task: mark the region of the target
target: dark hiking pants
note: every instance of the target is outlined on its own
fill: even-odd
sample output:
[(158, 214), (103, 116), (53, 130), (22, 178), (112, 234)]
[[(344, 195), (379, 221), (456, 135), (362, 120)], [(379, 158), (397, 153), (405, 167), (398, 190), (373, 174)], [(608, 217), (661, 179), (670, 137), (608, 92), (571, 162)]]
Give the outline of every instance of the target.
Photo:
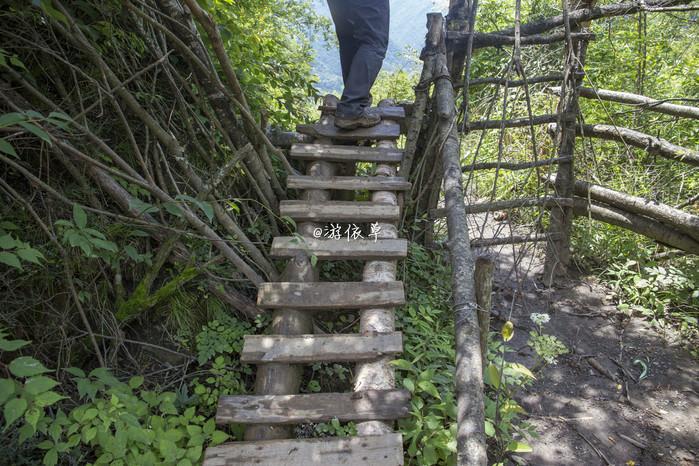
[(337, 109), (338, 116), (353, 118), (361, 114), (364, 107), (370, 105), (370, 91), (378, 75), (387, 51), (389, 35), (389, 0), (327, 0), (335, 26), (339, 44), (344, 89), (342, 97)]

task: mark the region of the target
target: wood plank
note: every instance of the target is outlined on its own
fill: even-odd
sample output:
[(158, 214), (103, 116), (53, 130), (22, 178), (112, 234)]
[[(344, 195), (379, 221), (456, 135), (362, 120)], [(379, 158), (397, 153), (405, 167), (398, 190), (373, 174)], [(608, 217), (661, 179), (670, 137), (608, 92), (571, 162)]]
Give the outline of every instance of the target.
[(303, 465), (322, 466), (338, 465), (347, 466), (365, 466), (369, 465), (400, 466), (404, 465), (402, 435), (396, 432), (382, 435), (359, 437), (337, 438), (289, 439), (251, 442), (234, 442), (207, 448), (204, 460), (204, 466), (299, 466)]
[(244, 340), (244, 346), (240, 358), (241, 362), (252, 364), (269, 363), (305, 364), (319, 362), (350, 362), (375, 360), (383, 356), (400, 354), (403, 350), (402, 343), (402, 335), (399, 331), (391, 333), (380, 333), (364, 335), (356, 334), (334, 335), (297, 335), (293, 336), (277, 335), (245, 335)]
[(386, 307), (399, 306), (405, 304), (405, 297), (403, 283), (399, 281), (390, 282), (325, 282), (307, 283), (285, 282), (272, 282), (262, 283), (258, 289), (258, 307), (270, 309), (288, 308), (305, 310), (359, 309), (373, 307)]
[(366, 391), (343, 393), (325, 393), (286, 395), (267, 395), (257, 396), (253, 395), (223, 396), (219, 398), (216, 420), (218, 424), (238, 423), (249, 424), (297, 424), (311, 422), (326, 422), (336, 418), (341, 421), (393, 420), (409, 416), (410, 402), (410, 392), (406, 390), (366, 390)]
[(315, 256), (320, 260), (333, 260), (352, 259), (363, 260), (403, 258), (407, 256), (408, 243), (406, 239), (380, 239), (376, 241), (372, 239), (354, 240), (349, 240), (345, 237), (339, 240), (309, 238), (305, 237), (274, 237), (271, 252), (272, 257), (287, 258), (292, 258), (302, 252)]
[(344, 201), (331, 201), (321, 204), (310, 201), (287, 200), (280, 203), (280, 215), (289, 217), (296, 221), (321, 222), (349, 223), (353, 222), (364, 223), (386, 222), (385, 223), (398, 221), (400, 216), (400, 206), (370, 202)]
[(287, 178), (287, 187), (291, 189), (299, 189), (352, 190), (395, 191), (405, 191), (410, 189), (411, 185), (405, 178), (399, 177), (375, 176), (371, 177), (365, 176), (308, 176), (292, 175)]
[(403, 156), (403, 151), (390, 148), (351, 146), (320, 144), (295, 144), (291, 147), (290, 156), (293, 158), (305, 160), (322, 160), (334, 162), (350, 162), (389, 163), (401, 163)]
[(328, 138), (340, 141), (380, 140), (388, 140), (397, 139), (400, 135), (400, 126), (393, 124), (380, 124), (370, 128), (361, 128), (353, 130), (345, 130), (338, 128), (333, 125), (325, 124), (297, 125), (297, 131), (303, 134), (306, 134), (316, 138)]

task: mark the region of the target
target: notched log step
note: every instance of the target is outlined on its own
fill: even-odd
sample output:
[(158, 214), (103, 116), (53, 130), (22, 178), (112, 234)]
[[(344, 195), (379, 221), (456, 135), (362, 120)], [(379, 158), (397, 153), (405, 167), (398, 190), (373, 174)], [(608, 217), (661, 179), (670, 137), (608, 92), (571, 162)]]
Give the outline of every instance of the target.
[(383, 356), (394, 355), (402, 353), (402, 334), (399, 332), (362, 335), (357, 334), (323, 335), (298, 335), (294, 336), (276, 335), (248, 335), (244, 337), (244, 345), (240, 358), (241, 362), (253, 364), (268, 363), (306, 364), (320, 362), (361, 362), (375, 360)]
[(400, 126), (395, 124), (385, 123), (381, 123), (370, 128), (361, 128), (353, 130), (344, 130), (328, 124), (297, 125), (297, 132), (309, 135), (316, 138), (328, 138), (340, 141), (382, 140), (392, 140), (397, 139), (400, 135)]
[(411, 183), (402, 177), (372, 176), (308, 176), (292, 175), (287, 178), (287, 187), (291, 189), (297, 189), (306, 190), (311, 189), (334, 190), (347, 190), (351, 191), (360, 190), (383, 191), (405, 191), (410, 189)]
[(289, 155), (293, 158), (304, 160), (320, 160), (332, 162), (358, 162), (381, 163), (401, 163), (403, 156), (403, 151), (396, 149), (387, 148), (367, 147), (335, 145), (319, 144), (293, 144)]
[(356, 422), (374, 420), (393, 420), (409, 416), (410, 404), (410, 393), (406, 390), (366, 390), (366, 391), (343, 393), (324, 393), (289, 395), (256, 395), (224, 396), (220, 397), (215, 421), (219, 424), (237, 423), (246, 424), (296, 424), (312, 422), (326, 422), (336, 418), (342, 422), (352, 421)]
[(400, 466), (404, 464), (403, 456), (402, 435), (397, 432), (383, 435), (358, 437), (271, 440), (250, 442), (235, 442), (207, 448), (203, 466), (248, 466), (253, 464), (259, 466), (326, 466), (333, 465), (356, 466), (378, 465), (387, 466)]
[(262, 283), (258, 289), (258, 307), (272, 309), (322, 310), (376, 308), (399, 306), (405, 304), (405, 297), (403, 283), (398, 281), (390, 282), (324, 282), (308, 283), (286, 282), (272, 282)]
[(377, 203), (373, 202), (331, 201), (321, 204), (311, 201), (288, 200), (280, 202), (280, 215), (289, 217), (296, 221), (349, 223), (350, 222), (368, 223), (381, 222), (394, 222), (399, 220), (400, 214), (400, 207), (395, 205)]
[(303, 237), (274, 237), (271, 249), (271, 256), (281, 258), (292, 258), (301, 253), (316, 257), (320, 260), (387, 260), (407, 257), (408, 243), (406, 239), (380, 239), (375, 241), (371, 239), (356, 240), (344, 238), (338, 240), (318, 239)]

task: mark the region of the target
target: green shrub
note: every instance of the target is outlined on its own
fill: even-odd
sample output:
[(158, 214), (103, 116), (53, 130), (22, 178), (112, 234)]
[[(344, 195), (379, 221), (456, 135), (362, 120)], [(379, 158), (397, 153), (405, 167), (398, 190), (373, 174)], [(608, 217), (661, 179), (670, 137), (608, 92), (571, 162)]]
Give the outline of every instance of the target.
[[(62, 456), (71, 457), (73, 462), (82, 464), (141, 465), (173, 465), (184, 466), (200, 463), (205, 445), (217, 445), (229, 438), (227, 433), (216, 430), (214, 421), (197, 414), (196, 407), (183, 404), (174, 392), (154, 392), (141, 388), (145, 378), (139, 376), (131, 378), (127, 383), (121, 382), (106, 369), (98, 368), (88, 374), (77, 368), (66, 369), (78, 392), (77, 404), (53, 389), (61, 385), (46, 373), (53, 372), (32, 357), (22, 356), (12, 360), (8, 368), (13, 377), (0, 380), (0, 403), (5, 421), (4, 431), (14, 426), (19, 430), (18, 443), (37, 442), (37, 448), (44, 450), (43, 465), (56, 465)], [(0, 331), (0, 350), (14, 352), (30, 343), (22, 340), (7, 340), (7, 334)]]

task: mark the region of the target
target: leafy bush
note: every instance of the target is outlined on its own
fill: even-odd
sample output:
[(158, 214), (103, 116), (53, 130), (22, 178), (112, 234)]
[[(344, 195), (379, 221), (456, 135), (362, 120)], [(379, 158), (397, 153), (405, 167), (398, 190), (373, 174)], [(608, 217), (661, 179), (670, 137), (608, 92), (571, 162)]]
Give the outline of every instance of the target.
[[(50, 371), (34, 358), (23, 356), (13, 359), (8, 368), (14, 378), (0, 379), (0, 403), (5, 421), (5, 430), (19, 424), (18, 444), (38, 440), (38, 448), (45, 451), (42, 464), (55, 466), (63, 455), (72, 458), (72, 462), (84, 464), (138, 465), (175, 464), (183, 466), (200, 463), (205, 445), (217, 445), (229, 438), (227, 433), (216, 430), (214, 419), (207, 420), (196, 412), (196, 407), (183, 405), (175, 392), (155, 392), (142, 389), (144, 378), (140, 376), (131, 378), (128, 383), (120, 382), (107, 369), (98, 368), (88, 374), (77, 368), (66, 369), (77, 389), (81, 404), (59, 403), (67, 398), (54, 389), (61, 384), (47, 375)], [(0, 350), (15, 351), (30, 343), (22, 340), (7, 340), (5, 332), (0, 332)]]

